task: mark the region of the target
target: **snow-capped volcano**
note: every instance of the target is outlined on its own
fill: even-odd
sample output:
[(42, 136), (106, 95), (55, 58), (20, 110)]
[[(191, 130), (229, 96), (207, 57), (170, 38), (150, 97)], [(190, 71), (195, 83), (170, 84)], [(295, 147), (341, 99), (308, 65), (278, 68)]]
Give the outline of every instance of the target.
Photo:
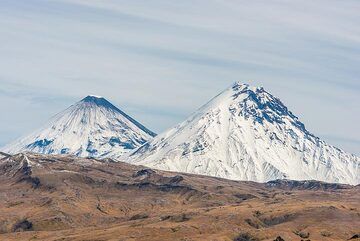
[(260, 87), (251, 87), (245, 84), (237, 83), (214, 98), (191, 116), (187, 120), (153, 139), (131, 154), (133, 163), (140, 164), (159, 169), (207, 175), (239, 180), (248, 180), (262, 182), (283, 178), (298, 180), (313, 179), (322, 181), (355, 184), (360, 184), (360, 159), (326, 143), (309, 132), (296, 116), (291, 113), (281, 101)]
[(133, 119), (102, 97), (90, 95), (66, 109), (52, 118), (49, 123), (39, 130), (6, 146), (2, 150), (8, 153), (16, 153), (26, 151), (47, 154), (72, 154), (83, 157), (105, 157), (120, 156), (140, 146), (152, 138), (155, 134)]

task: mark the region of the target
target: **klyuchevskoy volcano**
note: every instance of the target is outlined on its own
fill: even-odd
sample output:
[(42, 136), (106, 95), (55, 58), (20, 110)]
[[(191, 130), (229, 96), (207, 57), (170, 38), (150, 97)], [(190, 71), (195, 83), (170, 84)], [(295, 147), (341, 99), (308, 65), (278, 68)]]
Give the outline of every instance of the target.
[(214, 98), (182, 123), (156, 137), (132, 153), (132, 163), (140, 164), (159, 169), (207, 175), (239, 180), (248, 180), (262, 182), (277, 179), (307, 180), (312, 179), (329, 182), (356, 184), (360, 184), (360, 162), (359, 158), (326, 143), (308, 131), (298, 119), (280, 100), (269, 93), (261, 87), (253, 87), (238, 82)]
[(71, 154), (83, 157), (111, 157), (115, 155), (119, 157), (140, 146), (155, 136), (155, 134), (116, 107), (104, 98), (90, 95), (61, 112), (52, 118), (44, 127), (37, 131), (6, 146), (2, 150), (9, 153), (29, 152), (33, 152), (45, 154)]

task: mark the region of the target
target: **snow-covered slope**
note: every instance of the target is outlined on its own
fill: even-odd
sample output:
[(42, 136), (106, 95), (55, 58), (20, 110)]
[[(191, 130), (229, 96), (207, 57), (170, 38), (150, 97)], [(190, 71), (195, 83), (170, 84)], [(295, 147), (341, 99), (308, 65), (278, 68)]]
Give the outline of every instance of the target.
[(72, 154), (83, 157), (105, 157), (120, 156), (140, 146), (152, 138), (155, 134), (117, 108), (105, 99), (101, 97), (93, 96), (88, 96), (83, 99), (52, 118), (52, 120), (41, 129), (2, 148), (3, 152), (12, 153), (24, 152), (26, 151), (47, 154)]
[(235, 83), (234, 85), (214, 98), (185, 121), (155, 138), (132, 153), (132, 163), (146, 165), (150, 167), (166, 170), (208, 175), (238, 180), (248, 180), (262, 182), (284, 178), (297, 180), (312, 179), (323, 181), (353, 184), (360, 184), (360, 162), (359, 158), (330, 145), (311, 134), (299, 120), (283, 105), (281, 101), (267, 92), (262, 88), (251, 87), (245, 84)]

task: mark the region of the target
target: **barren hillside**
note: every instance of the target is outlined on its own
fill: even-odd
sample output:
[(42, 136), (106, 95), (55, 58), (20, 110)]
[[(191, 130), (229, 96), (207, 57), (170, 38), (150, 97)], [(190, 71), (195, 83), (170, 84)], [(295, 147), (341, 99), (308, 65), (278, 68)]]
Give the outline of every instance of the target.
[(0, 240), (276, 240), (342, 240), (355, 239), (360, 232), (360, 200), (359, 187), (310, 181), (274, 181), (267, 183), (242, 182), (204, 176), (160, 171), (107, 160), (88, 159), (66, 156), (53, 156), (34, 154), (20, 154), (13, 156), (0, 155)]

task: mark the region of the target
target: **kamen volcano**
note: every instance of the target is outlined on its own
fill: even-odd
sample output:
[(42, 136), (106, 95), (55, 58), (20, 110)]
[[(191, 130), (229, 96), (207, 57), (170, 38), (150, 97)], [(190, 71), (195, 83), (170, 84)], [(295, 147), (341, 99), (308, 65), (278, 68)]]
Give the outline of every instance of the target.
[(261, 87), (252, 87), (246, 84), (236, 83), (202, 107), (185, 121), (171, 129), (159, 135), (132, 153), (132, 163), (143, 165), (158, 169), (206, 175), (238, 180), (247, 180), (261, 182), (277, 179), (310, 180), (312, 179), (329, 182), (356, 184), (360, 184), (360, 162), (359, 158), (326, 143), (308, 131), (298, 119), (280, 100), (269, 93)]

